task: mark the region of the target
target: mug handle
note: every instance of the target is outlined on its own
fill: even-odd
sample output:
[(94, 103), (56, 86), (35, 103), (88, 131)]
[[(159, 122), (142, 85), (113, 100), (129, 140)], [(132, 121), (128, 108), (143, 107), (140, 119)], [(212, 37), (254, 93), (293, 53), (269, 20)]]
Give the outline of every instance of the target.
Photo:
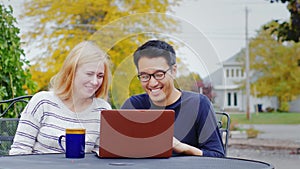
[(65, 152), (65, 150), (62, 145), (62, 138), (65, 138), (65, 135), (61, 135), (58, 140), (59, 145), (64, 152)]

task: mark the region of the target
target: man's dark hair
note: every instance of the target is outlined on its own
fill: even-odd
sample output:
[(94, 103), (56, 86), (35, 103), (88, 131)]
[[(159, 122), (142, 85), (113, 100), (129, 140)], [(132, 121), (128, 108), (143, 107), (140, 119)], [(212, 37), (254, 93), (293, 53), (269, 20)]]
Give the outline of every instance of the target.
[(169, 66), (176, 64), (176, 55), (175, 51), (171, 45), (163, 41), (159, 40), (151, 40), (149, 41), (148, 41), (141, 46), (137, 48), (133, 55), (134, 57), (134, 62), (136, 67), (138, 68), (138, 62), (140, 58), (144, 57), (153, 58), (157, 57), (161, 57), (165, 58)]

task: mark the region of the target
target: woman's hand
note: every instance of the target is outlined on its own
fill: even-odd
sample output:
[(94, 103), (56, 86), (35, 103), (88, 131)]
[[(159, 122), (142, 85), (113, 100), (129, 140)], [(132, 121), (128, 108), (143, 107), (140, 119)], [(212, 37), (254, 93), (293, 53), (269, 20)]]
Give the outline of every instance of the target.
[(177, 139), (174, 137), (173, 138), (173, 150), (177, 153), (182, 153), (188, 155), (202, 156), (203, 154), (203, 152), (199, 149), (197, 148), (184, 143), (182, 143)]

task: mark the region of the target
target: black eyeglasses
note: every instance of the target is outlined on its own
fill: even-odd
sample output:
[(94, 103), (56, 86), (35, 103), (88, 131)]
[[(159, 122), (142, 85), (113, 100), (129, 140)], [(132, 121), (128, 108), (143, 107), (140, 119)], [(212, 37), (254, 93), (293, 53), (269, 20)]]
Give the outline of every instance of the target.
[(171, 68), (168, 69), (164, 71), (163, 70), (159, 70), (152, 74), (142, 73), (138, 75), (139, 80), (142, 82), (148, 82), (151, 78), (153, 75), (154, 79), (159, 80), (161, 80), (165, 78), (165, 76), (166, 72), (170, 70)]

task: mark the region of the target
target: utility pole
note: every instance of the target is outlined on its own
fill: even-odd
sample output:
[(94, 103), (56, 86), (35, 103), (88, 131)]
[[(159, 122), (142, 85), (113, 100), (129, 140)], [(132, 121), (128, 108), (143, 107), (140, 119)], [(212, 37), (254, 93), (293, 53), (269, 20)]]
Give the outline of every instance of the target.
[(246, 66), (245, 64), (246, 70), (246, 111), (247, 119), (249, 120), (251, 119), (250, 112), (250, 83), (249, 68), (250, 70), (249, 61), (250, 63), (249, 58), (249, 50), (248, 33), (248, 11), (249, 13), (247, 6), (245, 9), (245, 22), (246, 20), (245, 27), (245, 31), (246, 47)]

